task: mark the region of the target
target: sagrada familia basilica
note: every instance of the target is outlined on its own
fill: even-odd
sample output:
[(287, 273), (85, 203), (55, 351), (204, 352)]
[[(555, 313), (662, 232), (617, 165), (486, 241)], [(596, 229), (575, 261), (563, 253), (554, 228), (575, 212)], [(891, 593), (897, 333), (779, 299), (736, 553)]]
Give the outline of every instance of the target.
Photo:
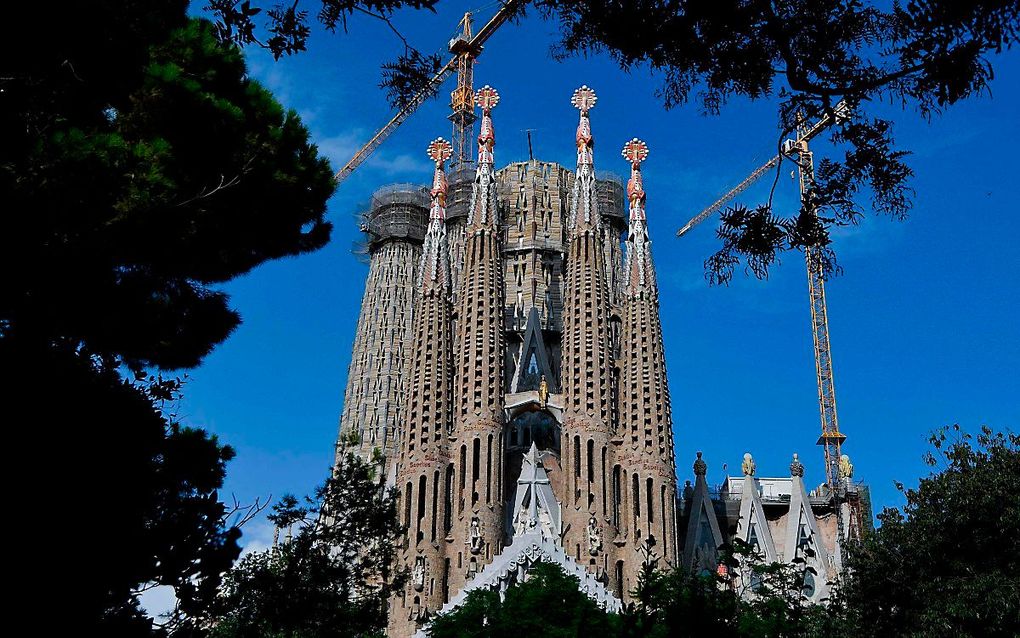
[[(650, 153), (644, 142), (633, 138), (621, 150), (631, 172), (625, 191), (620, 181), (596, 173), (590, 113), (596, 104), (596, 92), (582, 85), (570, 99), (579, 112), (575, 170), (536, 159), (496, 168), (494, 114), (500, 95), (486, 85), (474, 97), (482, 113), (476, 166), (445, 173), (453, 147), (440, 137), (427, 147), (435, 168), (431, 189), (401, 185), (379, 190), (364, 217), (370, 263), (340, 426), (342, 442), (379, 467), (380, 476), (399, 492), (399, 517), (406, 530), (398, 556), (410, 575), (405, 591), (391, 601), (389, 636), (415, 636), (437, 613), (457, 607), (474, 588), (504, 589), (524, 579), (534, 561), (553, 561), (578, 579), (579, 587), (601, 606), (614, 611), (628, 601), (643, 567), (720, 571), (718, 549), (735, 537), (747, 542), (770, 560), (807, 560), (812, 571), (804, 596), (820, 600), (840, 566), (839, 539), (851, 523), (830, 496), (804, 488), (802, 465), (795, 457), (789, 477), (758, 479), (750, 454), (743, 461), (743, 478), (729, 477), (721, 488), (709, 486), (700, 452), (694, 466), (695, 480), (678, 489), (670, 401), (641, 166)], [(847, 460), (844, 479), (850, 484), (852, 471)]]

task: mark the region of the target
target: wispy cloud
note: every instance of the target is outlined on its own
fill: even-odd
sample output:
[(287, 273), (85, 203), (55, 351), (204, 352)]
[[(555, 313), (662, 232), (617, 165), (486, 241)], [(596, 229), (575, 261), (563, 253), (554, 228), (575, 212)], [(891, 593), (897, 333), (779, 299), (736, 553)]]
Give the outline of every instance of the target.
[[(395, 152), (380, 149), (367, 159), (364, 166), (381, 178), (390, 179), (400, 176), (427, 176), (431, 170), (431, 166), (426, 160), (423, 153), (421, 158), (406, 152)], [(369, 134), (363, 128), (356, 128), (337, 135), (314, 138), (321, 154), (329, 158), (334, 167), (338, 169), (346, 164), (368, 138)]]

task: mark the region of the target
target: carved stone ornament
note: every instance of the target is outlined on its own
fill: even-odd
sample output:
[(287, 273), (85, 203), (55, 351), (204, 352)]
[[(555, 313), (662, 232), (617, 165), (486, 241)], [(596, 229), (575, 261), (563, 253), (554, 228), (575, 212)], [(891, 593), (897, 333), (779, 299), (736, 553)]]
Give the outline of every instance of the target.
[(753, 476), (755, 473), (756, 465), (750, 453), (745, 453), (743, 457), (742, 468), (743, 474), (746, 476)]
[(420, 591), (424, 590), (426, 569), (426, 560), (425, 556), (420, 555), (415, 558), (415, 564), (412, 573), (412, 584), (415, 591)]
[(588, 522), (586, 531), (589, 553), (593, 556), (597, 555), (601, 550), (603, 545), (602, 537), (602, 533), (595, 516), (591, 516)]
[(469, 546), (472, 554), (478, 554), (482, 551), (483, 542), (479, 520), (477, 516), (473, 516), (469, 526)]
[(803, 465), (799, 460), (798, 454), (795, 453), (793, 456), (793, 460), (790, 466), (791, 476), (803, 477), (804, 473), (804, 469)]
[(693, 468), (696, 476), (705, 476), (707, 472), (707, 464), (702, 458), (702, 452), (698, 450), (697, 454), (697, 458), (694, 464)]

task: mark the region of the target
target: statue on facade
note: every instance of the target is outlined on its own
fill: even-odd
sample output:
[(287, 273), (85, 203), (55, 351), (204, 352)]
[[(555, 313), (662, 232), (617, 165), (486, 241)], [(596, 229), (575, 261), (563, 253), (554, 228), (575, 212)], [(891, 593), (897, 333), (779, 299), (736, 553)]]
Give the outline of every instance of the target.
[(839, 461), (839, 479), (851, 479), (853, 476), (854, 467), (850, 460), (850, 457), (846, 454), (842, 454)]
[(481, 551), (483, 543), (481, 532), (479, 518), (476, 516), (471, 519), (469, 530), (469, 546), (472, 554), (477, 554)]
[(413, 588), (417, 591), (421, 591), (424, 589), (426, 569), (426, 560), (425, 556), (420, 555), (416, 557), (414, 568), (412, 572), (412, 582)]
[(540, 402), (544, 408), (548, 403), (549, 391), (548, 383), (546, 378), (544, 374), (542, 374), (540, 382), (538, 391)]
[(756, 470), (756, 466), (751, 454), (746, 452), (743, 457), (742, 468), (743, 474), (746, 476), (753, 476)]
[(591, 516), (588, 522), (587, 529), (587, 537), (589, 553), (594, 556), (597, 555), (602, 548), (602, 536), (600, 527), (598, 526), (598, 522), (595, 516)]

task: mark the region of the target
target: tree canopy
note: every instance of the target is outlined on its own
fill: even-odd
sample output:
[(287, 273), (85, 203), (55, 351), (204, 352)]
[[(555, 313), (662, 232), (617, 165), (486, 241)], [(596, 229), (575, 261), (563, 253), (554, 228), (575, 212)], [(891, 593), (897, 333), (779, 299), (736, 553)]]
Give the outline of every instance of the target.
[(960, 101), (988, 92), (994, 75), (993, 56), (1013, 46), (1020, 32), (1020, 5), (1010, 0), (913, 0), (891, 3), (853, 0), (535, 0), (540, 12), (561, 25), (562, 38), (556, 54), (563, 56), (605, 51), (624, 68), (648, 67), (662, 78), (659, 93), (667, 109), (695, 100), (705, 113), (718, 115), (734, 97), (777, 100), (780, 133), (776, 148), (795, 132), (802, 117), (808, 123), (833, 112), (840, 99), (849, 105), (852, 116), (833, 125), (830, 137), (842, 157), (825, 157), (817, 164), (814, 183), (797, 214), (777, 214), (769, 201), (753, 209), (733, 207), (724, 212), (718, 234), (723, 247), (705, 262), (710, 281), (727, 283), (741, 261), (752, 274), (764, 278), (783, 251), (811, 248), (827, 275), (838, 269), (830, 237), (832, 226), (857, 224), (864, 213), (860, 195), (870, 194), (872, 210), (899, 219), (911, 209), (910, 169), (905, 160), (908, 151), (895, 145), (892, 121), (876, 116), (877, 104), (892, 103), (925, 119)]
[(330, 166), (317, 152), (297, 114), (285, 111), (261, 85), (248, 78), (241, 51), (220, 42), (211, 23), (185, 17), (183, 2), (75, 4), (53, 21), (37, 51), (21, 57), (4, 87), (3, 148), (0, 152), (0, 187), (5, 199), (5, 231), (0, 239), (1, 266), (9, 274), (0, 285), (0, 310), (5, 338), (86, 348), (91, 353), (114, 356), (135, 369), (149, 365), (171, 368), (194, 366), (240, 322), (225, 294), (212, 288), (268, 260), (318, 249), (329, 239), (330, 224), (324, 219), (325, 205), (333, 190)]
[(313, 251), (328, 241), (330, 226), (323, 213), (334, 187), (329, 163), (319, 156), (303, 124), (248, 75), (240, 49), (221, 40), (211, 22), (189, 18), (184, 0), (103, 0), (99, 2), (19, 5), (5, 24), (37, 27), (17, 52), (0, 60), (0, 182), (4, 226), (0, 241), (0, 381), (5, 424), (14, 424), (11, 449), (31, 452), (36, 461), (19, 476), (25, 486), (54, 505), (41, 532), (27, 534), (29, 550), (13, 560), (35, 593), (62, 585), (67, 612), (45, 620), (48, 628), (63, 626), (110, 635), (143, 635), (161, 631), (139, 609), (138, 592), (158, 584), (173, 587), (179, 604), (166, 629), (182, 630), (205, 608), (239, 551), (237, 522), (217, 494), (234, 451), (200, 429), (185, 426), (163, 408), (181, 389), (173, 382), (150, 379), (147, 367), (193, 367), (238, 324), (239, 316), (216, 286), (273, 258)]
[(540, 562), (532, 567), (527, 581), (508, 589), (502, 603), (498, 593), (486, 590), (474, 590), (462, 605), (448, 614), (438, 616), (430, 625), (428, 631), (430, 638), (518, 638), (523, 635), (548, 636), (554, 638), (565, 638), (577, 636), (611, 636), (616, 634), (616, 617), (606, 612), (579, 590), (578, 578), (567, 574), (557, 565)]
[(397, 539), (401, 531), (396, 514), (396, 492), (381, 490), (372, 467), (349, 451), (342, 451), (331, 477), (317, 491), (314, 497), (300, 501), (288, 495), (279, 502), (269, 518), (287, 537), (270, 549), (246, 555), (227, 576), (221, 595), (211, 613), (213, 638), (233, 638), (271, 636), (321, 638), (377, 635), (386, 625), (387, 604), (391, 593), (400, 590), (405, 575), (394, 568)]
[(907, 504), (902, 509), (886, 508), (878, 517), (881, 524), (850, 556), (846, 595), (846, 607), (856, 620), (860, 636), (1015, 636), (1020, 623), (1020, 581), (1016, 578), (1020, 564), (1020, 435), (983, 429), (974, 437), (955, 426), (938, 431), (931, 439), (933, 450), (926, 459), (936, 471), (919, 481), (917, 488), (903, 489)]

